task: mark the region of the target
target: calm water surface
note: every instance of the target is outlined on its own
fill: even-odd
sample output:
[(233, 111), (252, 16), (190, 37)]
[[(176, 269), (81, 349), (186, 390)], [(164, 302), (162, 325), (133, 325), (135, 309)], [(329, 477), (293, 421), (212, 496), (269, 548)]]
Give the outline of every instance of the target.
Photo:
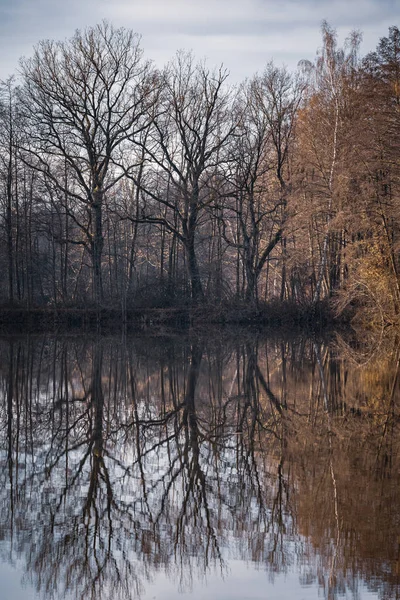
[(399, 348), (393, 343), (375, 353), (351, 349), (343, 343), (280, 339), (251, 334), (237, 338), (222, 334), (213, 337), (93, 338), (88, 336), (0, 338), (0, 599), (163, 600), (239, 600), (400, 599), (400, 373)]

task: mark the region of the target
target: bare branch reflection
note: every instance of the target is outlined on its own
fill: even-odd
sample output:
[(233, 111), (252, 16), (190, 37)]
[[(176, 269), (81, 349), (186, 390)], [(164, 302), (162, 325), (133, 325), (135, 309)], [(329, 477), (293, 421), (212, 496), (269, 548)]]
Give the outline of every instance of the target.
[(381, 598), (395, 598), (399, 593), (399, 553), (397, 540), (399, 505), (399, 350), (353, 370), (323, 342), (268, 340), (249, 336), (241, 342), (235, 339), (99, 339), (50, 338), (10, 339), (1, 341), (0, 392), (1, 443), (0, 458), (0, 552), (8, 560), (24, 559), (27, 576), (45, 597), (105, 598), (128, 599), (140, 596), (158, 572), (169, 574), (185, 590), (215, 570), (226, 576), (231, 557), (262, 566), (272, 581), (277, 574), (297, 569), (302, 584), (317, 583), (328, 600), (345, 592), (356, 599), (358, 582), (381, 590)]

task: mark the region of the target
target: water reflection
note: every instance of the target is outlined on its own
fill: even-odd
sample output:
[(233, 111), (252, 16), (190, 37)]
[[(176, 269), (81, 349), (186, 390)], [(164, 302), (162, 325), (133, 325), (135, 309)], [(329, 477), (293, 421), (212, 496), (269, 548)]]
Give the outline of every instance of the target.
[(388, 599), (400, 597), (399, 353), (396, 348), (360, 366), (336, 349), (319, 342), (268, 340), (250, 336), (245, 340), (141, 339), (14, 338), (1, 340), (0, 393), (1, 426), (0, 481), (0, 550), (5, 560), (23, 559), (27, 576), (45, 598), (128, 599), (140, 596), (157, 573), (166, 573), (179, 590), (191, 590), (192, 583), (216, 570), (224, 577), (230, 559), (249, 561), (267, 572), (270, 580), (282, 573), (297, 573), (301, 585), (317, 587), (327, 600), (347, 593), (349, 598), (359, 598), (362, 585)]

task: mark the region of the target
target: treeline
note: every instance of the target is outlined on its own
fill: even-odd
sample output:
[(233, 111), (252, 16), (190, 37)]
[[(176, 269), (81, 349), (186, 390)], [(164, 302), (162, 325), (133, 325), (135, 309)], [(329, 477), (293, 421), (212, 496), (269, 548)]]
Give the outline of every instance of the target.
[(238, 86), (231, 86), (224, 67), (213, 69), (182, 51), (161, 71), (144, 59), (138, 35), (104, 22), (63, 42), (43, 41), (35, 49), (32, 58), (22, 60), (20, 75), (1, 84), (0, 122), (0, 302), (3, 307), (107, 307), (124, 311), (134, 307), (163, 307), (189, 305), (256, 306), (275, 301), (310, 307), (330, 299), (339, 314), (353, 305), (381, 321), (395, 320), (400, 308), (399, 249), (400, 31), (393, 26), (372, 53), (359, 57), (360, 33), (353, 32), (342, 48), (337, 45), (336, 32), (325, 22), (322, 27), (322, 45), (313, 64), (303, 60), (295, 74), (268, 62), (264, 71)]

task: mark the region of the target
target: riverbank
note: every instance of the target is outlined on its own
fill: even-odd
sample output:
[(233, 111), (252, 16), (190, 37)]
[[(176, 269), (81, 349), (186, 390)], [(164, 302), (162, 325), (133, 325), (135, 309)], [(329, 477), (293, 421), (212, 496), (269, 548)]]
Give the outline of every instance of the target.
[(171, 328), (188, 329), (194, 327), (204, 328), (210, 325), (220, 325), (289, 328), (294, 327), (312, 329), (330, 328), (344, 323), (343, 317), (337, 319), (327, 303), (321, 303), (316, 306), (302, 306), (291, 303), (270, 303), (257, 307), (238, 305), (219, 306), (207, 304), (194, 307), (182, 306), (166, 308), (151, 308), (139, 307), (123, 311), (115, 308), (99, 307), (86, 307), (70, 308), (48, 307), (29, 308), (21, 307), (0, 307), (0, 330), (31, 331), (80, 329), (88, 331), (100, 328), (105, 331), (123, 329), (145, 330), (163, 328)]

